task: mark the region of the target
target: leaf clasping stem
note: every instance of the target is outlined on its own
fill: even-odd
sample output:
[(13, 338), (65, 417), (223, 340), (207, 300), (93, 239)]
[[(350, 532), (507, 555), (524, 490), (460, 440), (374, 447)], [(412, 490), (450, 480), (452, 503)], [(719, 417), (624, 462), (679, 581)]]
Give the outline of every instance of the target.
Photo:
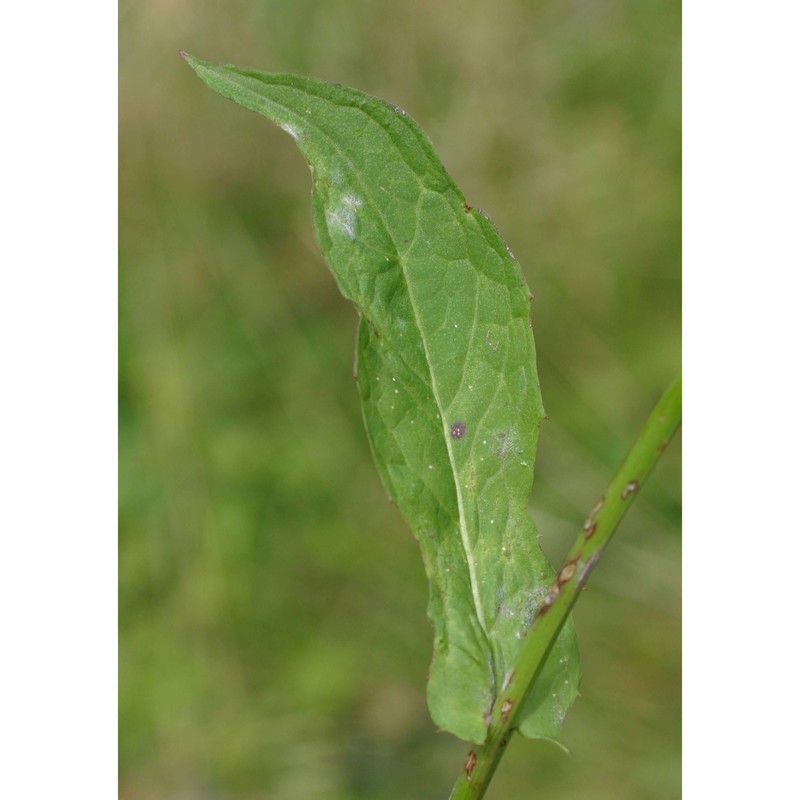
[(489, 720), (486, 741), (481, 745), (474, 745), (469, 752), (451, 793), (450, 800), (478, 800), (483, 797), (513, 732), (515, 719), (540, 673), (556, 639), (590, 574), (626, 512), (680, 424), (682, 409), (680, 375), (667, 389), (648, 418), (632, 447), (618, 468), (607, 489), (589, 516), (536, 614), (533, 624), (525, 636), (511, 676), (495, 701)]

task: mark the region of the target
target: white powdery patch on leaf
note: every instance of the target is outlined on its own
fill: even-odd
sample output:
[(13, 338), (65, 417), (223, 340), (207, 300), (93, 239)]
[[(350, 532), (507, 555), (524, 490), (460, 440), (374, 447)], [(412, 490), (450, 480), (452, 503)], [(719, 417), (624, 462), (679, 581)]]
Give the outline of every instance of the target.
[(346, 194), (342, 196), (340, 204), (327, 212), (326, 217), (329, 228), (333, 228), (346, 235), (351, 241), (356, 239), (357, 231), (357, 210), (363, 205), (363, 201), (355, 195), (351, 194)]
[[(520, 442), (519, 434), (513, 426), (509, 426), (508, 428), (495, 432), (494, 437), (496, 454), (500, 459), (504, 461), (511, 457), (519, 458), (523, 451)], [(521, 462), (526, 466), (525, 462)]]
[(300, 140), (301, 133), (299, 129), (293, 125), (286, 123), (278, 123), (279, 127), (287, 133), (296, 141)]

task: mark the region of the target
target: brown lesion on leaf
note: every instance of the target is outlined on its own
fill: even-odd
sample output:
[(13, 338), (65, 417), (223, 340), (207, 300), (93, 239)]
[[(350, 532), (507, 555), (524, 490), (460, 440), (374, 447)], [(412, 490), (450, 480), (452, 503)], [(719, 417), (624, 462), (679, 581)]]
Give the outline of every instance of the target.
[(477, 763), (477, 754), (475, 750), (470, 750), (467, 757), (466, 761), (464, 765), (464, 770), (468, 781), (471, 780), (471, 776), (474, 769)]
[(472, 206), (471, 206), (465, 202), (463, 204), (463, 208), (465, 213), (470, 213), (472, 210)]

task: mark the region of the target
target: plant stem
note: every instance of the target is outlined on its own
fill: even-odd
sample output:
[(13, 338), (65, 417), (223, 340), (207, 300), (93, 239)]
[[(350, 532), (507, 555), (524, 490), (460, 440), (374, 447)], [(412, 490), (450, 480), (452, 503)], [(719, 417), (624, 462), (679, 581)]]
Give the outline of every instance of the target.
[(546, 660), (554, 642), (603, 550), (681, 421), (681, 380), (679, 376), (668, 388), (646, 422), (633, 446), (619, 467), (608, 488), (589, 516), (535, 617), (533, 624), (525, 636), (512, 676), (496, 699), (489, 720), (485, 743), (471, 748), (450, 796), (450, 800), (478, 800), (483, 797), (513, 731), (516, 714), (523, 705)]

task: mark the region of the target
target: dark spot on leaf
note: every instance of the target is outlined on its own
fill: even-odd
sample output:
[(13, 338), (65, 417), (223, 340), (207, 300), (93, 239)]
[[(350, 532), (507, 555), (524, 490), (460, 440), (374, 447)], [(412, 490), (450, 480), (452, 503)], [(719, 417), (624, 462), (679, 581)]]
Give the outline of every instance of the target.
[(451, 430), (451, 434), (452, 438), (457, 439), (461, 439), (465, 435), (466, 429), (466, 423), (459, 421), (452, 423)]

